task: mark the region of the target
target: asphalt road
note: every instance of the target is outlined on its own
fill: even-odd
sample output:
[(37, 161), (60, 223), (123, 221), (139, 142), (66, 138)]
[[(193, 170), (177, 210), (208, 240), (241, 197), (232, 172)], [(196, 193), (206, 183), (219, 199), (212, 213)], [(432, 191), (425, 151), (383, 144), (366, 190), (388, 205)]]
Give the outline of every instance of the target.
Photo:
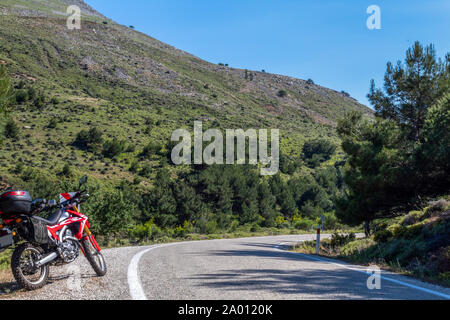
[(237, 299), (241, 300), (254, 299), (450, 299), (450, 289), (435, 286), (392, 273), (382, 272), (381, 279), (381, 289), (369, 290), (367, 286), (367, 267), (359, 267), (334, 260), (288, 252), (284, 250), (288, 244), (300, 241), (313, 239), (315, 235), (290, 235), (281, 236), (177, 243), (157, 246), (122, 248), (103, 250), (108, 266), (108, 275), (102, 278), (95, 277), (94, 273), (83, 257), (79, 258), (74, 264), (61, 268), (52, 268), (50, 282), (45, 288), (32, 292), (14, 291), (5, 295), (6, 282), (0, 286), (0, 298), (5, 299), (133, 299), (166, 300), (189, 299), (197, 300), (212, 299)]

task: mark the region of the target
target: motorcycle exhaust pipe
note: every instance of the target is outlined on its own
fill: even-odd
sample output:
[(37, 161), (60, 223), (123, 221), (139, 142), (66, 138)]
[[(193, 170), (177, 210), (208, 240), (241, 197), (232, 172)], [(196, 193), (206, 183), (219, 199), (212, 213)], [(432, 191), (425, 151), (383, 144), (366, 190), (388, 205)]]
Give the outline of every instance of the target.
[(54, 260), (58, 257), (58, 254), (55, 252), (53, 252), (37, 262), (36, 261), (36, 266), (39, 267), (40, 267)]

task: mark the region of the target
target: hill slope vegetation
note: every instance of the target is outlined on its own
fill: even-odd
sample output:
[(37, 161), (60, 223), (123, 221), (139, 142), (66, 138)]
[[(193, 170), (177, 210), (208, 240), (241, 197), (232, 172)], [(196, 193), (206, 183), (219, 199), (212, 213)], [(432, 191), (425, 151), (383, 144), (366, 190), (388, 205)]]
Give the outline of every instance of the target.
[[(5, 185), (29, 189), (35, 197), (54, 197), (57, 192), (74, 189), (72, 182), (80, 175), (88, 174), (96, 197), (88, 207), (94, 220), (101, 221), (99, 228), (104, 235), (122, 234), (138, 224), (137, 237), (154, 238), (153, 227), (194, 229), (209, 233), (219, 228), (233, 228), (240, 224), (255, 223), (256, 227), (295, 226), (308, 229), (316, 218), (328, 212), (331, 224), (335, 224), (333, 199), (342, 192), (341, 153), (335, 128), (338, 120), (348, 112), (357, 111), (370, 116), (371, 110), (358, 103), (347, 94), (319, 86), (312, 80), (303, 80), (262, 72), (232, 68), (224, 64), (212, 64), (108, 19), (81, 1), (75, 1), (82, 9), (82, 30), (69, 30), (66, 25), (68, 1), (59, 0), (39, 1), (6, 0), (0, 3), (0, 64), (6, 68), (12, 80), (14, 92), (10, 117), (2, 119), (0, 127), (4, 133), (4, 141), (0, 157), (0, 173)], [(281, 133), (281, 174), (273, 178), (259, 179), (254, 167), (178, 167), (170, 165), (170, 136), (175, 129), (186, 128), (191, 131), (195, 120), (203, 122), (204, 130), (211, 128), (229, 129), (238, 128), (278, 128)]]

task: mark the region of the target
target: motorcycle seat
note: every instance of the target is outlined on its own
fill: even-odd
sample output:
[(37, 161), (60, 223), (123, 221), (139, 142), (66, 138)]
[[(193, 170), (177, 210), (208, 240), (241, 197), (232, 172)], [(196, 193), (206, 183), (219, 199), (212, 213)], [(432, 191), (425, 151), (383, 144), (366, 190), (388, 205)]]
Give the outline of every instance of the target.
[(38, 216), (33, 217), (43, 222), (48, 225), (56, 225), (59, 221), (62, 215), (64, 214), (65, 210), (66, 209), (60, 209), (56, 211), (51, 215), (50, 216), (48, 220)]

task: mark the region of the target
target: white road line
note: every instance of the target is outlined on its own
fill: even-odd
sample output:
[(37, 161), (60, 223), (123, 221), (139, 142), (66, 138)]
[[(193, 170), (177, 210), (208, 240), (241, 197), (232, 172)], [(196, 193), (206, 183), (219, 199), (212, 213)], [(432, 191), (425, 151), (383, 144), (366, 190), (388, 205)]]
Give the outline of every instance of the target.
[[(281, 243), (274, 247), (275, 248), (291, 254), (299, 255), (305, 258), (312, 260), (318, 261), (325, 262), (336, 265), (343, 268), (367, 274), (366, 270), (363, 270), (354, 266), (341, 264), (330, 260), (314, 256), (304, 254), (296, 252), (288, 251), (279, 248), (283, 245), (287, 243)], [(429, 289), (418, 286), (405, 282), (387, 277), (381, 274), (381, 279), (388, 281), (408, 287), (421, 291), (434, 295), (450, 300), (450, 295), (444, 293)]]
[(160, 245), (156, 245), (149, 248), (141, 251), (134, 255), (129, 265), (127, 275), (127, 280), (128, 282), (130, 295), (133, 300), (148, 300), (146, 296), (140, 280), (139, 273), (139, 262), (143, 255), (150, 251), (158, 248), (171, 246), (174, 245), (178, 245), (187, 242), (181, 242), (179, 243), (172, 243)]
[(144, 292), (139, 276), (139, 262), (142, 256), (146, 253), (162, 246), (155, 246), (150, 248), (143, 250), (137, 253), (132, 259), (129, 265), (128, 270), (127, 276), (130, 294), (133, 300), (148, 300)]

